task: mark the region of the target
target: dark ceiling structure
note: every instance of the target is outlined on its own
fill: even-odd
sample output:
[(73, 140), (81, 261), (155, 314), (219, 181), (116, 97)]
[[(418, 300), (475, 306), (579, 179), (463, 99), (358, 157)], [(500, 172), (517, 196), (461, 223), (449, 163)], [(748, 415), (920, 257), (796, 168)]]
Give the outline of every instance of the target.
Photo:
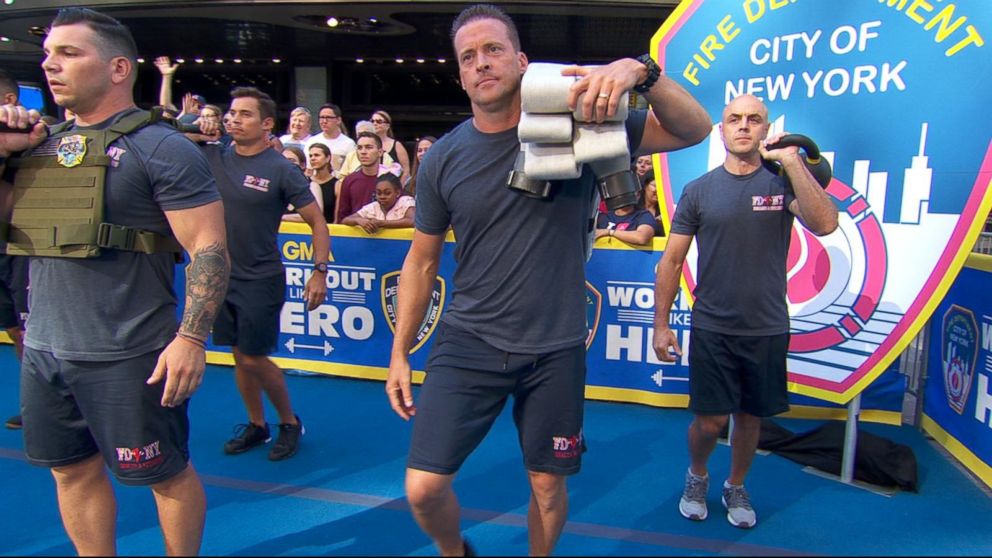
[[(397, 123), (407, 123), (410, 129), (397, 131), (417, 134), (436, 132), (465, 116), (469, 106), (460, 88), (450, 46), (449, 27), (456, 14), (470, 3), (447, 1), (270, 1), (202, 0), (198, 2), (99, 0), (83, 4), (118, 18), (133, 31), (142, 59), (136, 95), (140, 105), (157, 103), (160, 76), (151, 61), (162, 55), (182, 61), (174, 90), (177, 97), (188, 91), (204, 95), (210, 101), (224, 106), (228, 91), (235, 85), (255, 85), (273, 95), (283, 116), (300, 101), (301, 75), (319, 76), (329, 101), (341, 105), (350, 119), (365, 117), (376, 108), (389, 109)], [(647, 52), (653, 35), (677, 4), (677, 0), (545, 1), (496, 2), (512, 16), (518, 26), (524, 50), (532, 61), (595, 64)], [(59, 8), (82, 4), (62, 0), (0, 0), (0, 65), (25, 82), (45, 83), (39, 65), (45, 29)]]

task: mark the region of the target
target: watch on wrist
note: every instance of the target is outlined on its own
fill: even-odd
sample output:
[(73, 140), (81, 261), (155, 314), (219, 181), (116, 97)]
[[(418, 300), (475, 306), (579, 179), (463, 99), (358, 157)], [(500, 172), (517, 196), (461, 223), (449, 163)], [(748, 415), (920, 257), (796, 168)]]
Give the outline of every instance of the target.
[(636, 92), (642, 94), (647, 93), (659, 79), (661, 74), (661, 69), (655, 61), (651, 58), (650, 54), (645, 53), (635, 59), (645, 65), (647, 69), (647, 76), (644, 82), (639, 85), (637, 85), (632, 89)]
[(319, 272), (326, 273), (327, 273), (328, 269), (328, 264), (325, 262), (314, 263), (314, 270)]

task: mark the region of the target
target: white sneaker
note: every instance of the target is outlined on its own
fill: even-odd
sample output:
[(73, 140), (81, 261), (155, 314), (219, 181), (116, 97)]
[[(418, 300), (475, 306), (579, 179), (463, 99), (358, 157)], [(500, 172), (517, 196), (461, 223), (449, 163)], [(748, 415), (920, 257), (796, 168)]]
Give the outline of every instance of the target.
[(689, 470), (686, 474), (684, 491), (679, 503), (679, 510), (682, 516), (688, 519), (696, 521), (701, 521), (706, 519), (708, 515), (706, 500), (706, 496), (708, 491), (709, 476), (701, 477), (694, 474)]
[(751, 505), (749, 496), (743, 485), (735, 486), (725, 483), (722, 492), (722, 502), (727, 510), (727, 519), (733, 526), (744, 529), (752, 528), (756, 523), (756, 515)]

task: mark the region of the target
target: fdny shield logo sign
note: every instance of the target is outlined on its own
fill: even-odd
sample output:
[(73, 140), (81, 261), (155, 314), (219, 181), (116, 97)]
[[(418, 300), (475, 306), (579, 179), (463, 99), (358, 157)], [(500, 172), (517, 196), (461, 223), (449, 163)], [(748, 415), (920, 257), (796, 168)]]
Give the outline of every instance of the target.
[[(696, 147), (654, 156), (662, 215), (669, 225), (686, 184), (723, 163), (726, 155), (719, 126), (724, 105), (743, 93), (760, 97), (768, 107), (772, 133), (788, 131), (813, 137), (835, 172), (826, 191), (840, 211), (838, 231), (823, 237), (812, 235), (796, 220), (787, 260), (788, 300), (792, 323), (788, 366), (791, 391), (844, 404), (876, 379), (905, 349), (929, 319), (963, 265), (992, 206), (992, 141), (987, 127), (973, 125), (987, 114), (987, 96), (967, 93), (992, 88), (992, 59), (983, 45), (992, 26), (987, 0), (959, 0), (922, 11), (919, 3), (895, 1), (844, 2), (841, 10), (832, 2), (682, 0), (652, 40), (651, 52), (663, 69), (703, 104), (714, 123), (709, 140)], [(695, 242), (685, 279), (690, 291), (696, 286)], [(956, 345), (956, 357), (964, 360), (963, 345)], [(964, 371), (955, 368), (954, 377), (965, 381)]]
[(56, 151), (58, 163), (63, 166), (69, 168), (77, 166), (82, 163), (87, 151), (87, 138), (82, 135), (72, 135), (61, 138)]
[[(436, 328), (443, 310), (446, 291), (445, 281), (441, 276), (436, 276), (429, 303), (422, 321), (414, 339), (414, 344), (410, 351), (411, 355), (418, 350), (429, 340)], [(395, 335), (396, 327), (396, 306), (400, 272), (396, 271), (383, 275), (381, 283), (382, 287), (381, 298), (383, 311), (391, 330)]]
[(602, 294), (590, 283), (587, 280), (585, 284), (586, 314), (586, 322), (588, 334), (586, 342), (586, 348), (589, 349), (596, 335), (602, 312)]
[(979, 349), (979, 332), (976, 319), (972, 311), (953, 304), (944, 315), (942, 324), (941, 353), (941, 361), (944, 380), (944, 386), (949, 406), (960, 415), (964, 412), (970, 390)]

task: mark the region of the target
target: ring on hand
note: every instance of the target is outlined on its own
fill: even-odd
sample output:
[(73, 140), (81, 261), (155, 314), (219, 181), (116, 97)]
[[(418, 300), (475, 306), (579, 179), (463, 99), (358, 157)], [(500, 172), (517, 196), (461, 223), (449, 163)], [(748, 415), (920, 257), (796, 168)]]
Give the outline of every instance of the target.
[(598, 98), (603, 99), (608, 99), (610, 95), (607, 93), (602, 92), (598, 94)]

